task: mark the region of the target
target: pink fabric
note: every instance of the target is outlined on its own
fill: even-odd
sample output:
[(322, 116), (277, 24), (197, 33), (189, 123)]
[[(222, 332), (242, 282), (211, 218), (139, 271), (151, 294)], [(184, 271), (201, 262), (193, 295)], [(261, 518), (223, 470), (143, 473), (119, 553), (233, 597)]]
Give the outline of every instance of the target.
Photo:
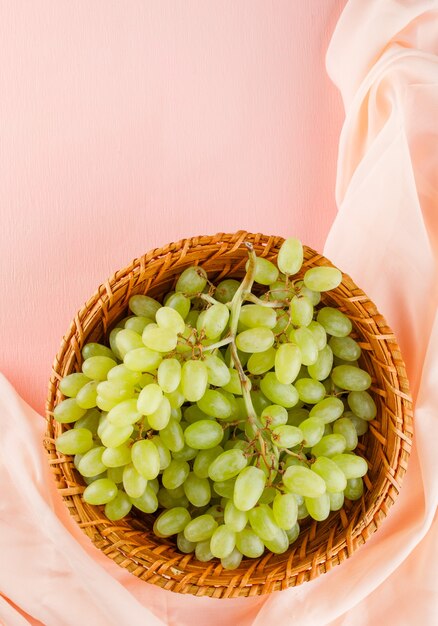
[(415, 402), (415, 444), (402, 492), (379, 532), (348, 561), (310, 583), (266, 597), (226, 600), (187, 597), (169, 593), (135, 579), (98, 552), (75, 525), (53, 487), (41, 448), (43, 420), (19, 398), (5, 378), (0, 378), (0, 482), (3, 488), (0, 503), (0, 616), (7, 626), (38, 622), (48, 626), (75, 626), (85, 620), (94, 626), (108, 626), (132, 623), (176, 626), (232, 623), (244, 626), (281, 622), (298, 626), (367, 626), (373, 623), (395, 623), (399, 626), (438, 624), (437, 588), (438, 572), (438, 525), (435, 517), (438, 500), (436, 445), (438, 434), (438, 322), (437, 318), (438, 198), (438, 1), (350, 0), (341, 16), (329, 48), (327, 62), (329, 74), (341, 92), (347, 114), (340, 141), (337, 189), (338, 213), (327, 240), (324, 252), (359, 284), (375, 302), (396, 333), (405, 359)]

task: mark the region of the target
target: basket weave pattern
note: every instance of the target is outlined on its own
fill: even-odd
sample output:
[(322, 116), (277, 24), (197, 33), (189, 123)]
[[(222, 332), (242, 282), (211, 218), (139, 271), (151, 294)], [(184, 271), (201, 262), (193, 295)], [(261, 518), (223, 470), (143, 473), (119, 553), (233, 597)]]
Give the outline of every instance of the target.
[[(353, 322), (353, 336), (362, 348), (361, 364), (372, 376), (372, 390), (378, 409), (377, 418), (370, 423), (369, 431), (362, 437), (357, 449), (369, 462), (369, 471), (365, 478), (365, 492), (360, 500), (346, 503), (340, 511), (333, 513), (323, 522), (305, 521), (298, 539), (285, 554), (277, 555), (267, 552), (259, 559), (244, 559), (237, 570), (225, 571), (216, 559), (207, 563), (198, 562), (192, 554), (181, 554), (171, 540), (157, 538), (151, 531), (154, 515), (132, 514), (117, 523), (105, 518), (101, 507), (90, 506), (80, 498), (85, 486), (70, 457), (56, 452), (54, 439), (70, 426), (57, 423), (53, 418), (53, 408), (64, 398), (59, 390), (59, 381), (70, 372), (81, 371), (83, 344), (92, 341), (104, 341), (111, 327), (127, 314), (129, 298), (135, 294), (146, 294), (159, 299), (173, 288), (177, 276), (188, 266), (199, 262), (213, 282), (229, 277), (242, 278), (247, 257), (244, 241), (251, 241), (258, 256), (274, 260), (283, 241), (280, 237), (239, 233), (194, 237), (153, 250), (133, 262), (104, 283), (75, 316), (54, 361), (46, 406), (47, 429), (44, 443), (58, 488), (72, 516), (96, 546), (117, 563), (139, 578), (172, 591), (219, 598), (257, 595), (279, 590), (311, 580), (344, 561), (376, 531), (399, 493), (410, 452), (412, 436), (412, 407), (404, 364), (394, 335), (374, 305), (346, 274), (338, 289), (322, 296), (324, 304), (340, 308)], [(310, 248), (305, 248), (305, 260), (300, 276), (311, 266), (331, 265), (328, 260)]]

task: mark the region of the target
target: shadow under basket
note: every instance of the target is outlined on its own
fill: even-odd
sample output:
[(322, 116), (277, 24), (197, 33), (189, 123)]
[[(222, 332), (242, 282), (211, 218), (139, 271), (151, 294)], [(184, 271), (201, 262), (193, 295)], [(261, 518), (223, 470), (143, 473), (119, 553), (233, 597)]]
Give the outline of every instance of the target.
[[(412, 408), (405, 368), (394, 334), (369, 298), (344, 274), (340, 286), (322, 297), (323, 304), (339, 307), (353, 322), (353, 336), (362, 348), (361, 364), (372, 376), (371, 390), (378, 409), (377, 417), (370, 423), (368, 432), (359, 440), (358, 451), (367, 459), (369, 466), (363, 497), (354, 503), (346, 500), (342, 510), (332, 513), (323, 523), (305, 520), (298, 538), (285, 554), (277, 555), (267, 552), (258, 559), (243, 559), (238, 569), (231, 571), (223, 569), (218, 558), (206, 563), (198, 562), (192, 554), (180, 554), (174, 541), (157, 538), (152, 531), (154, 516), (133, 513), (117, 523), (104, 518), (103, 507), (89, 506), (81, 497), (85, 486), (70, 457), (56, 452), (54, 441), (66, 428), (53, 419), (53, 409), (63, 398), (58, 384), (65, 375), (82, 370), (81, 348), (89, 341), (105, 342), (109, 331), (119, 320), (127, 315), (129, 298), (135, 294), (147, 294), (159, 300), (173, 288), (177, 277), (188, 266), (199, 263), (207, 272), (210, 280), (215, 283), (227, 277), (242, 278), (248, 253), (244, 241), (252, 242), (257, 255), (275, 261), (283, 238), (239, 231), (234, 234), (192, 237), (151, 251), (133, 262), (104, 283), (76, 315), (63, 339), (54, 362), (46, 406), (47, 427), (45, 445), (58, 488), (72, 516), (95, 545), (119, 565), (143, 580), (175, 592), (219, 598), (259, 595), (288, 588), (313, 579), (347, 559), (377, 530), (397, 497), (407, 466), (412, 440)], [(305, 261), (299, 277), (310, 267), (331, 265), (327, 259), (305, 246)]]

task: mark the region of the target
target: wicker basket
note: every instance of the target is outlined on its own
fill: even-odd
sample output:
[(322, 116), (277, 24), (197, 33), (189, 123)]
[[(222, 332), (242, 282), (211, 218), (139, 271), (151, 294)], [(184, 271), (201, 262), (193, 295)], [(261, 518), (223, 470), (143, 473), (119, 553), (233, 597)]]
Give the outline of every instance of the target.
[[(323, 522), (307, 522), (293, 546), (281, 556), (268, 553), (257, 559), (244, 559), (237, 570), (225, 571), (218, 560), (200, 564), (191, 554), (181, 554), (172, 541), (157, 538), (152, 532), (153, 516), (130, 516), (117, 523), (106, 519), (100, 507), (89, 506), (81, 499), (84, 483), (74, 467), (72, 458), (57, 453), (53, 441), (66, 427), (53, 420), (53, 408), (63, 399), (58, 382), (67, 374), (81, 370), (81, 349), (86, 342), (104, 340), (112, 326), (127, 313), (128, 300), (132, 294), (147, 294), (159, 299), (173, 287), (176, 278), (188, 265), (201, 263), (212, 281), (217, 281), (226, 277), (243, 277), (247, 254), (243, 241), (251, 241), (258, 255), (275, 260), (283, 238), (239, 232), (190, 238), (156, 249), (137, 259), (104, 283), (76, 315), (64, 338), (54, 362), (46, 406), (47, 426), (45, 445), (58, 488), (74, 519), (97, 547), (122, 567), (141, 579), (176, 592), (219, 598), (257, 595), (284, 589), (315, 578), (345, 560), (377, 530), (399, 492), (409, 457), (412, 435), (412, 409), (405, 369), (395, 337), (375, 306), (346, 274), (339, 287), (322, 298), (325, 304), (339, 307), (353, 321), (354, 335), (362, 349), (362, 364), (372, 376), (372, 388), (379, 413), (357, 448), (368, 460), (370, 469), (365, 479), (365, 493), (357, 502), (346, 501), (344, 507)], [(311, 249), (306, 247), (303, 270), (313, 266), (329, 265), (329, 261)]]

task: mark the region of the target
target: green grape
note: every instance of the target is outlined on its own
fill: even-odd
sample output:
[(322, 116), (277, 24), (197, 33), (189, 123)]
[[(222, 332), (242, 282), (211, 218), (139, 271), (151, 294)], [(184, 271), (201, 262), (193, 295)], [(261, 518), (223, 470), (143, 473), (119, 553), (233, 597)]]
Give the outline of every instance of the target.
[(233, 498), (235, 483), (237, 478), (232, 478), (227, 480), (221, 481), (215, 481), (213, 484), (213, 489), (218, 496), (229, 498)]
[(181, 383), (183, 396), (190, 402), (196, 402), (202, 398), (206, 390), (208, 382), (208, 371), (206, 365), (201, 361), (192, 360), (190, 359), (185, 362), (182, 367)]
[(354, 501), (360, 499), (363, 494), (364, 486), (362, 477), (358, 477), (356, 478), (351, 478), (347, 480), (347, 484), (343, 495), (350, 500)]
[(155, 435), (150, 439), (154, 444), (158, 451), (160, 459), (160, 471), (163, 471), (170, 464), (171, 460), (171, 455), (170, 451), (167, 447), (162, 441), (159, 435)]
[(289, 545), (289, 539), (287, 534), (285, 530), (279, 529), (277, 533), (273, 539), (269, 540), (265, 540), (264, 543), (268, 550), (269, 550), (275, 554), (283, 554), (288, 549)]
[(155, 534), (159, 537), (167, 537), (182, 532), (191, 520), (190, 514), (184, 507), (175, 507), (160, 514), (155, 521), (153, 528)]
[(239, 532), (243, 530), (247, 523), (248, 519), (248, 515), (246, 511), (238, 509), (235, 505), (233, 501), (229, 499), (226, 504), (224, 511), (224, 522), (229, 528), (235, 532)]
[(290, 323), (288, 311), (281, 309), (277, 309), (276, 317), (277, 321), (273, 329), (272, 329), (275, 335), (280, 335), (285, 332)]
[(156, 312), (162, 306), (159, 302), (152, 298), (148, 296), (144, 295), (135, 295), (130, 297), (129, 304), (129, 308), (135, 315), (149, 318), (150, 319), (155, 319)]
[(332, 457), (338, 454), (343, 453), (346, 447), (346, 443), (345, 439), (342, 435), (338, 434), (330, 434), (324, 436), (316, 445), (312, 447), (311, 452), (315, 457), (323, 456), (326, 457)]
[[(255, 275), (254, 280), (258, 283), (264, 285), (269, 285), (273, 283), (277, 280), (279, 272), (277, 267), (270, 261), (264, 258), (258, 257), (257, 256), (255, 266)], [(249, 266), (249, 261), (246, 262), (245, 269), (248, 270)]]
[(286, 424), (288, 420), (288, 414), (287, 410), (283, 407), (279, 405), (271, 405), (265, 408), (264, 408), (261, 414), (261, 421), (264, 426), (268, 426), (272, 428), (281, 425)]
[(134, 372), (152, 372), (156, 370), (162, 361), (162, 357), (159, 352), (150, 349), (146, 347), (138, 348), (127, 353), (124, 358), (124, 365), (130, 370)]
[(294, 293), (292, 285), (287, 285), (283, 280), (278, 280), (271, 284), (269, 288), (268, 295), (270, 301), (284, 301), (290, 299)]
[[(152, 319), (141, 316), (134, 316), (126, 321), (124, 326), (126, 330), (130, 330), (135, 332), (141, 336), (144, 329), (147, 324), (154, 323)], [(116, 344), (117, 342), (117, 336), (116, 338)]]
[(361, 349), (355, 340), (348, 336), (338, 337), (335, 336), (330, 339), (329, 344), (331, 348), (334, 355), (339, 358), (345, 361), (355, 361), (360, 358), (361, 353)]
[(206, 337), (210, 339), (215, 339), (221, 336), (221, 335), (227, 326), (230, 314), (228, 307), (224, 304), (220, 303), (216, 303), (206, 310), (203, 322), (203, 327)]
[(87, 411), (84, 416), (76, 421), (74, 425), (74, 429), (80, 428), (84, 428), (90, 431), (94, 437), (96, 435), (99, 422), (101, 415), (100, 411), (94, 408)]
[(106, 467), (102, 460), (102, 456), (105, 449), (102, 445), (91, 449), (84, 454), (78, 463), (77, 468), (80, 474), (85, 477), (91, 477), (96, 476), (100, 474), (106, 470)]
[(137, 471), (131, 462), (123, 467), (123, 476), (122, 474), (123, 487), (125, 491), (130, 498), (139, 498), (144, 492), (148, 484), (146, 479)]
[[(264, 409), (272, 404), (260, 390), (252, 391), (251, 390), (250, 394), (253, 406), (255, 410), (258, 415), (262, 413)], [(246, 422), (247, 416), (247, 412), (245, 407), (244, 417)]]
[(276, 523), (281, 529), (288, 530), (295, 526), (297, 521), (298, 509), (297, 501), (293, 495), (288, 493), (282, 494), (277, 492), (272, 505), (273, 513)]
[(107, 377), (108, 381), (120, 383), (124, 385), (131, 386), (137, 385), (141, 378), (141, 373), (136, 371), (129, 370), (124, 364), (120, 364), (110, 370)]
[(172, 418), (171, 418), (168, 423), (166, 427), (160, 431), (160, 437), (163, 443), (170, 451), (175, 453), (181, 451), (184, 447), (184, 434), (181, 426), (179, 422)]
[(130, 351), (136, 349), (144, 347), (142, 340), (142, 336), (133, 330), (128, 329), (124, 328), (117, 335), (115, 340), (118, 351), (123, 360), (123, 357)]
[(97, 393), (98, 381), (90, 381), (80, 389), (75, 398), (77, 403), (81, 408), (90, 409), (96, 407)]
[[(212, 515), (214, 519), (220, 523), (223, 521), (224, 513), (224, 508), (222, 505), (222, 500), (221, 498), (221, 503), (219, 506), (218, 504), (210, 506), (206, 511), (207, 514)], [(225, 497), (224, 500), (228, 500)]]
[(243, 352), (252, 353), (257, 353), (264, 352), (272, 346), (275, 338), (273, 333), (270, 329), (263, 327), (259, 327), (255, 328), (251, 328), (238, 334), (235, 341), (237, 348)]
[(120, 427), (133, 424), (142, 418), (142, 413), (137, 408), (137, 398), (131, 398), (133, 399), (126, 400), (118, 404), (108, 412), (108, 421), (116, 427)]
[(78, 393), (90, 380), (85, 374), (81, 373), (73, 373), (66, 376), (60, 381), (59, 385), (59, 389), (64, 396), (72, 398), (76, 397)]
[(344, 417), (337, 420), (333, 423), (333, 431), (334, 433), (343, 435), (346, 441), (346, 450), (350, 451), (355, 449), (358, 443), (358, 438), (355, 426), (348, 417)]
[(88, 485), (83, 493), (83, 498), (88, 504), (97, 505), (101, 505), (106, 504), (115, 498), (118, 492), (116, 484), (107, 478), (103, 478), (95, 481)]
[(160, 405), (163, 398), (163, 392), (161, 388), (158, 384), (152, 383), (143, 388), (138, 397), (137, 402), (137, 410), (143, 415), (150, 415), (156, 411)]
[(121, 519), (127, 515), (130, 511), (132, 507), (132, 504), (129, 498), (125, 492), (119, 489), (114, 499), (107, 503), (104, 510), (106, 517), (112, 521), (116, 521)]
[(277, 493), (277, 489), (274, 487), (266, 487), (263, 492), (258, 502), (261, 504), (271, 504), (273, 501)]
[(165, 306), (176, 310), (185, 321), (190, 311), (191, 303), (190, 299), (181, 293), (173, 293), (165, 300)]
[(337, 511), (341, 509), (344, 503), (344, 494), (345, 493), (342, 492), (338, 493), (330, 493), (328, 494), (330, 499), (330, 511)]
[(116, 338), (118, 334), (122, 329), (122, 327), (115, 327), (110, 331), (109, 338), (109, 342), (111, 349), (111, 350), (115, 356), (116, 359), (118, 359), (122, 360), (117, 347), (116, 342)]
[(345, 475), (347, 479), (359, 478), (364, 476), (368, 470), (368, 465), (365, 459), (362, 458), (353, 454), (344, 454), (340, 453), (333, 456), (333, 460), (340, 468)]
[(283, 384), (290, 384), (294, 382), (300, 372), (301, 364), (301, 352), (298, 346), (292, 343), (283, 343), (278, 348), (275, 355), (275, 374), (279, 382)]
[(229, 369), (230, 375), (230, 380), (227, 384), (222, 387), (222, 391), (225, 391), (237, 395), (242, 395), (242, 389), (240, 380), (239, 375), (237, 371), (233, 369)]
[(243, 468), (247, 465), (247, 459), (242, 451), (238, 449), (233, 449), (222, 452), (212, 463), (209, 469), (209, 477), (213, 482), (225, 481), (238, 475)]
[(371, 386), (371, 377), (367, 372), (359, 368), (348, 365), (341, 365), (333, 368), (331, 375), (332, 380), (338, 387), (352, 391), (364, 391)]
[(202, 542), (198, 542), (195, 549), (195, 555), (197, 560), (203, 562), (207, 562), (213, 559), (214, 557), (210, 550), (210, 539)]
[(260, 382), (260, 388), (263, 393), (272, 403), (280, 405), (286, 408), (290, 408), (296, 405), (299, 399), (298, 392), (292, 384), (284, 384), (279, 382), (274, 372), (268, 372)]
[(162, 475), (162, 482), (163, 486), (167, 489), (175, 489), (184, 483), (190, 472), (190, 467), (188, 463), (184, 461), (173, 459), (164, 471)]
[(303, 421), (309, 418), (309, 411), (301, 407), (298, 406), (288, 410), (288, 424), (295, 426), (300, 426)]
[(308, 404), (316, 404), (321, 401), (324, 397), (326, 392), (324, 385), (318, 381), (311, 378), (302, 378), (295, 381), (295, 387), (298, 393), (300, 400)]
[(282, 448), (292, 448), (297, 445), (302, 441), (303, 437), (302, 431), (298, 427), (287, 425), (281, 425), (272, 429), (271, 439), (275, 446)]
[(118, 400), (105, 398), (97, 394), (96, 399), (96, 405), (100, 410), (104, 412), (108, 412), (118, 404)]
[(157, 510), (158, 506), (158, 501), (157, 496), (154, 491), (152, 487), (152, 482), (147, 484), (147, 485), (142, 494), (138, 497), (134, 498), (130, 496), (130, 500), (135, 507), (141, 511), (145, 513), (153, 513)]
[(110, 369), (117, 365), (115, 360), (105, 356), (95, 356), (87, 359), (83, 362), (82, 367), (82, 371), (88, 378), (99, 381), (106, 380), (108, 372), (110, 371)]
[(60, 453), (68, 455), (83, 454), (93, 447), (93, 436), (89, 429), (83, 428), (74, 428), (63, 433), (57, 437), (55, 442), (56, 448)]
[[(193, 465), (193, 473), (200, 478), (208, 478), (208, 473), (209, 467), (214, 460), (225, 450), (220, 446), (216, 446), (208, 449), (200, 449), (195, 458)], [(187, 431), (186, 428), (185, 435)]]
[(81, 418), (86, 414), (86, 410), (78, 405), (75, 398), (69, 398), (59, 403), (54, 409), (53, 415), (54, 419), (60, 423), (70, 423), (75, 421)]
[(226, 570), (234, 570), (238, 568), (242, 560), (243, 554), (235, 547), (232, 552), (228, 556), (221, 559), (221, 563), (222, 567)]
[(188, 424), (192, 424), (198, 421), (208, 419), (214, 419), (207, 415), (195, 404), (191, 404), (186, 408), (184, 410), (184, 419)]
[(324, 424), (324, 436), (331, 434), (333, 434), (333, 432), (332, 423), (327, 423), (329, 424)]
[(266, 307), (262, 305), (252, 304), (242, 306), (239, 317), (239, 321), (248, 328), (255, 328), (262, 327), (270, 329), (274, 328), (277, 322), (276, 313), (274, 309)]
[(268, 541), (274, 539), (280, 529), (277, 524), (272, 510), (269, 505), (263, 504), (256, 507), (257, 508), (252, 508), (248, 513), (249, 522), (252, 529), (263, 541)]
[(348, 395), (347, 401), (349, 406), (355, 415), (360, 418), (367, 421), (374, 419), (377, 414), (377, 407), (371, 395), (365, 391), (351, 391)]
[(365, 434), (368, 430), (368, 421), (365, 420), (359, 417), (350, 411), (344, 413), (344, 417), (348, 417), (354, 426), (356, 430), (358, 437)]
[(306, 327), (298, 327), (300, 328), (292, 329), (289, 333), (289, 340), (294, 343), (299, 347), (301, 354), (301, 360), (303, 365), (308, 366), (313, 364), (317, 361), (318, 355), (318, 350), (316, 342), (311, 331)]
[(105, 420), (100, 428), (98, 433), (103, 445), (108, 448), (115, 448), (124, 443), (129, 439), (134, 429), (133, 425), (129, 424), (125, 426), (115, 426), (106, 419)]
[(213, 555), (218, 558), (225, 558), (231, 554), (235, 548), (236, 538), (236, 533), (226, 525), (220, 525), (215, 530), (210, 541), (210, 549)]
[(337, 337), (345, 337), (351, 333), (352, 329), (352, 324), (349, 318), (338, 309), (331, 307), (324, 307), (317, 313), (317, 322), (321, 324), (328, 334)]
[(175, 292), (181, 292), (187, 295), (194, 295), (203, 291), (207, 284), (207, 275), (204, 269), (198, 266), (192, 266), (187, 268), (180, 274), (175, 287)]
[(310, 516), (317, 521), (321, 521), (326, 520), (330, 513), (330, 498), (328, 492), (318, 497), (305, 497), (305, 502), (307, 510)]
[(324, 349), (327, 343), (327, 334), (323, 326), (317, 322), (312, 320), (307, 327), (311, 332), (314, 340), (316, 344), (318, 351), (320, 351)]
[(333, 397), (329, 397), (320, 401), (311, 408), (309, 416), (312, 418), (316, 418), (320, 420), (324, 423), (329, 423), (334, 421), (339, 418), (342, 414), (344, 410), (344, 405), (341, 399)]
[(132, 440), (128, 440), (128, 441), (115, 448), (105, 448), (105, 449), (102, 455), (102, 462), (108, 467), (116, 467), (123, 466), (131, 462), (131, 448)]
[(291, 301), (289, 310), (291, 323), (296, 326), (301, 326), (305, 327), (309, 325), (313, 318), (313, 306), (309, 298), (305, 296), (300, 295), (300, 296), (295, 295)]
[(206, 478), (200, 478), (191, 471), (188, 476), (183, 485), (184, 491), (185, 494), (190, 503), (197, 507), (202, 507), (208, 504), (211, 498), (211, 490), (209, 480)]
[(297, 521), (293, 527), (289, 529), (285, 529), (285, 531), (289, 541), (289, 545), (290, 545), (295, 542), (299, 535), (300, 531), (300, 527)]
[(182, 507), (186, 508), (189, 507), (189, 501), (185, 495), (182, 486), (174, 490), (168, 490), (163, 487), (158, 490), (157, 494), (157, 499), (160, 507), (168, 509), (171, 509), (175, 507)]
[[(203, 328), (203, 324), (206, 312), (206, 310), (205, 309), (200, 312), (196, 322), (196, 328), (198, 332), (198, 334), (200, 334)], [(191, 332), (187, 333), (187, 331), (185, 332), (189, 335), (191, 335)]]
[(216, 300), (224, 304), (231, 302), (237, 290), (240, 286), (240, 282), (234, 279), (225, 279), (218, 284), (215, 290), (214, 296)]
[(222, 387), (226, 385), (230, 382), (231, 375), (228, 368), (222, 359), (217, 356), (213, 354), (206, 354), (204, 359), (204, 363), (207, 368), (208, 378), (208, 384), (219, 387)]
[(201, 312), (198, 310), (191, 309), (185, 319), (186, 326), (190, 329), (193, 329), (197, 327), (197, 321)]
[(148, 480), (151, 480), (158, 476), (160, 469), (160, 456), (156, 446), (151, 440), (138, 440), (132, 445), (131, 452), (132, 462), (138, 473)]
[(303, 435), (303, 443), (305, 447), (311, 447), (315, 445), (320, 441), (324, 434), (324, 422), (317, 418), (309, 417), (301, 422), (299, 425), (299, 429), (300, 429)]
[(106, 473), (106, 477), (111, 480), (115, 483), (118, 484), (122, 483), (123, 479), (123, 471), (125, 466), (119, 466), (121, 467), (109, 468), (108, 468)]
[(95, 356), (104, 356), (115, 360), (115, 355), (113, 351), (108, 347), (98, 343), (91, 342), (84, 345), (81, 352), (83, 359), (85, 360)]
[(161, 353), (170, 352), (176, 348), (177, 342), (177, 333), (167, 328), (162, 328), (155, 324), (150, 324), (143, 330), (142, 336), (143, 344), (149, 349), (155, 352)]
[(277, 263), (279, 269), (283, 274), (290, 275), (296, 274), (301, 268), (303, 261), (303, 247), (301, 241), (295, 237), (286, 238), (281, 246), (278, 254)]
[(185, 554), (193, 553), (195, 550), (196, 546), (196, 542), (192, 542), (186, 539), (184, 535), (183, 531), (177, 534), (177, 546), (180, 551), (181, 552)]
[(222, 440), (223, 436), (222, 426), (213, 420), (206, 419), (195, 422), (187, 427), (184, 433), (184, 438), (187, 444), (191, 447), (198, 450), (203, 450), (217, 447)]
[(161, 430), (165, 428), (168, 424), (170, 420), (172, 411), (170, 403), (167, 397), (163, 396), (161, 399), (160, 403), (158, 407), (153, 413), (148, 415), (148, 422), (151, 428), (155, 430)]
[(325, 493), (326, 489), (325, 481), (317, 474), (306, 467), (298, 465), (293, 465), (287, 468), (283, 476), (283, 482), (287, 490), (289, 491), (305, 497), (318, 497)]
[(251, 558), (258, 558), (263, 554), (265, 547), (263, 542), (257, 534), (250, 528), (246, 528), (236, 534), (236, 546), (239, 551), (245, 556)]
[(266, 477), (264, 472), (260, 469), (254, 466), (249, 466), (242, 469), (238, 475), (235, 483), (234, 490), (233, 500), (235, 507), (241, 511), (248, 511), (255, 506), (263, 492), (266, 482)]
[(337, 268), (331, 267), (316, 267), (307, 270), (304, 276), (304, 285), (309, 289), (313, 291), (322, 292), (328, 291), (337, 288), (342, 280), (342, 273)]
[(172, 408), (175, 409), (179, 408), (183, 405), (185, 401), (185, 397), (181, 390), (181, 387), (178, 387), (175, 391), (168, 393), (165, 394), (169, 401)]
[(197, 542), (204, 541), (211, 538), (213, 534), (218, 527), (218, 524), (214, 517), (209, 514), (203, 514), (191, 520), (184, 528), (184, 537), (188, 540), (195, 543)]
[(116, 380), (110, 380), (108, 381), (102, 381), (97, 384), (97, 394), (103, 398), (106, 398), (114, 400), (118, 402), (128, 399), (133, 396), (134, 392), (133, 384), (128, 384), (124, 382)]
[(277, 351), (272, 347), (262, 352), (251, 354), (247, 362), (247, 368), (250, 373), (254, 375), (260, 375), (265, 373), (271, 369), (274, 365), (276, 358)]
[(330, 493), (343, 492), (346, 486), (346, 479), (343, 473), (333, 460), (320, 455), (312, 465), (312, 471), (316, 472), (326, 482), (326, 490)]
[(198, 450), (191, 447), (186, 444), (185, 443), (182, 449), (177, 451), (173, 451), (172, 454), (173, 458), (179, 460), (188, 461), (193, 460), (196, 456), (198, 452)]
[(231, 416), (232, 407), (228, 399), (220, 391), (209, 389), (207, 389), (202, 398), (198, 400), (197, 405), (206, 415), (220, 419), (225, 419)]
[(329, 345), (327, 345), (321, 350), (319, 350), (317, 359), (314, 364), (308, 366), (308, 372), (311, 377), (312, 378), (318, 381), (323, 381), (329, 376), (333, 366), (333, 354), (331, 349)]
[(305, 519), (310, 516), (305, 503), (303, 500), (303, 503), (298, 505), (298, 513), (297, 517), (298, 521), (300, 521)]
[(157, 310), (155, 318), (158, 327), (162, 329), (166, 329), (173, 334), (182, 334), (185, 329), (185, 322), (183, 318), (178, 311), (173, 308), (168, 306), (164, 306)]

